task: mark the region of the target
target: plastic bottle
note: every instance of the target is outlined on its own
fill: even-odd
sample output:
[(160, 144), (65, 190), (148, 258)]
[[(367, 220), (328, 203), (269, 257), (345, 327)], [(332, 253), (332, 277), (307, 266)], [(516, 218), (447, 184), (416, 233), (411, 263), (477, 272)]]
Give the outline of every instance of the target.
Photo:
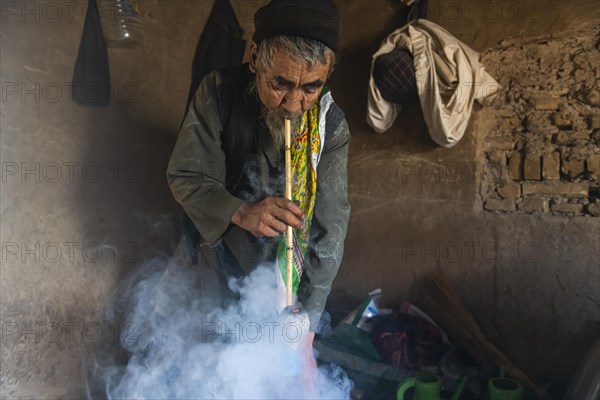
[(104, 38), (108, 47), (128, 48), (138, 46), (144, 43), (144, 33), (140, 15), (137, 10), (137, 6), (135, 2), (130, 0), (98, 0), (101, 22)]

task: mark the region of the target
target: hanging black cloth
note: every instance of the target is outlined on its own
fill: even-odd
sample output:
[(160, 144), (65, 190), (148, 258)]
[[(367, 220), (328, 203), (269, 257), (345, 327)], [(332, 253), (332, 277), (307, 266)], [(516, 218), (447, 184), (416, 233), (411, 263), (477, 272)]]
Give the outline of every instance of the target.
[(103, 35), (96, 0), (88, 0), (88, 5), (84, 28), (77, 56), (72, 82), (72, 97), (77, 104), (84, 106), (107, 106), (110, 102), (110, 79), (108, 55), (107, 47)]
[(192, 81), (186, 105), (186, 113), (189, 108), (192, 99), (199, 86), (202, 79), (209, 72), (225, 67), (241, 65), (245, 49), (246, 43), (243, 39), (243, 31), (237, 19), (233, 8), (229, 0), (215, 0), (213, 8), (197, 46), (193, 61), (192, 72)]
[[(218, 69), (240, 65), (244, 54), (246, 43), (243, 39), (243, 31), (237, 19), (233, 8), (229, 0), (216, 0), (197, 46), (192, 65), (192, 80), (186, 105), (186, 114), (203, 77), (210, 72)], [(196, 244), (201, 237), (188, 215), (184, 212), (182, 216), (183, 230), (192, 263), (197, 265), (198, 259)]]

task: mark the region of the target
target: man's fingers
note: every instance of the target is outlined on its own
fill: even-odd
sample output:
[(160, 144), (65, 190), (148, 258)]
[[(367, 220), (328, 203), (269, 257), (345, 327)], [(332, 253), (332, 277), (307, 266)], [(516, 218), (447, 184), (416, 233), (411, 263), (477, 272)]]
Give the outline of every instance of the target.
[[(256, 230), (252, 230), (252, 234), (257, 237), (274, 237), (279, 235), (279, 231), (273, 227), (274, 224), (270, 221), (259, 221), (256, 227)], [(284, 224), (278, 221), (279, 224), (283, 225)], [(275, 220), (274, 218), (271, 219)], [(284, 227), (285, 230), (285, 224)]]
[(269, 227), (273, 230), (278, 232), (276, 233), (283, 233), (286, 229), (287, 225), (283, 222), (278, 219), (274, 216), (272, 216), (270, 221), (269, 222)]
[(270, 228), (267, 228), (264, 234), (259, 236), (267, 237), (271, 238), (279, 236), (280, 233)]
[(251, 231), (256, 237), (274, 237), (285, 231), (288, 225), (300, 230), (303, 225), (304, 214), (300, 208), (294, 203), (286, 199), (278, 197), (270, 197), (257, 204), (253, 205), (251, 211), (247, 213), (251, 218), (242, 227), (247, 230)]
[(296, 217), (300, 219), (304, 219), (304, 214), (303, 212), (297, 204), (292, 201), (283, 198), (279, 198), (276, 204), (281, 208), (288, 210), (293, 213)]
[(294, 213), (297, 217), (303, 220), (304, 218), (304, 214), (300, 207), (294, 202), (290, 201), (288, 201), (289, 206), (288, 209)]
[[(302, 229), (302, 220), (295, 215), (291, 212), (283, 208), (276, 207), (272, 210), (274, 215), (278, 220), (282, 221), (286, 224), (294, 227), (298, 229)], [(284, 229), (285, 231), (285, 224)]]

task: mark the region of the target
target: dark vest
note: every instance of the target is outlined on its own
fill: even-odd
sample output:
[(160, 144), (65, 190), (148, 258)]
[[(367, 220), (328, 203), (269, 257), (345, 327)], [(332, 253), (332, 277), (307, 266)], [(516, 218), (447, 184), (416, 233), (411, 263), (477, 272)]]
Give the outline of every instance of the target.
[(250, 71), (247, 64), (236, 66), (219, 70), (220, 79), (217, 83), (218, 108), (223, 128), (221, 135), (222, 148), (225, 154), (226, 164), (226, 189), (235, 196), (241, 190), (241, 186), (247, 186), (247, 182), (243, 182), (244, 167), (258, 151), (257, 135), (259, 112), (259, 104), (255, 96), (247, 94), (247, 89), (255, 76)]

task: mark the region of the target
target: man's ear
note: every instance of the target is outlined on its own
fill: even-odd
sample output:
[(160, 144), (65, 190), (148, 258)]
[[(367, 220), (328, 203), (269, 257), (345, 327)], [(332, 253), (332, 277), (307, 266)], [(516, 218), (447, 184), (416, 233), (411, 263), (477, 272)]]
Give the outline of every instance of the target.
[(258, 47), (256, 43), (252, 42), (250, 49), (250, 53), (249, 68), (250, 69), (252, 73), (256, 74), (257, 70), (257, 53)]

